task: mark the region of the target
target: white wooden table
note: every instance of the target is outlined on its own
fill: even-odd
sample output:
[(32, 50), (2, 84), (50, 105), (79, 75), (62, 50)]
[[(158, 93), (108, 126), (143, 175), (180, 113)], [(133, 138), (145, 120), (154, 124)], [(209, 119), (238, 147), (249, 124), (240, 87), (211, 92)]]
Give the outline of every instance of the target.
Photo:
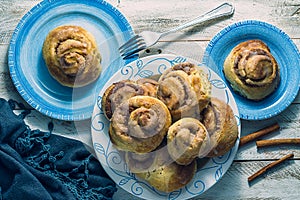
[[(240, 148), (231, 167), (219, 182), (202, 195), (193, 199), (300, 199), (300, 147), (294, 146), (284, 146), (269, 148), (257, 149), (253, 142)], [(262, 1), (250, 0), (229, 0), (235, 7), (235, 12), (232, 17), (214, 21), (207, 24), (188, 29), (165, 38), (151, 49), (150, 53), (142, 52), (141, 56), (158, 53), (180, 52), (184, 55), (200, 61), (206, 46), (215, 34), (225, 27), (240, 20), (252, 19), (261, 20), (273, 24), (288, 34), (300, 49), (300, 0), (266, 0)], [(7, 53), (10, 39), (15, 28), (22, 16), (40, 0), (0, 0), (0, 98), (11, 99), (24, 103), (32, 112), (25, 120), (31, 128), (36, 129), (47, 130), (47, 122), (54, 121), (54, 133), (81, 140), (80, 134), (90, 134), (89, 121), (82, 122), (85, 126), (80, 130), (76, 129), (74, 123), (52, 119), (39, 113), (26, 104), (14, 87), (9, 74), (7, 59)], [(136, 31), (149, 30), (161, 32), (206, 12), (224, 2), (220, 0), (210, 1), (204, 0), (122, 0), (108, 0), (108, 2), (117, 7), (126, 17)], [(300, 97), (299, 93), (293, 103), (284, 111), (278, 115), (269, 119), (260, 121), (250, 121), (242, 120), (242, 128), (241, 137), (276, 122), (280, 124), (281, 130), (270, 134), (267, 138), (300, 138)], [(247, 178), (262, 167), (288, 153), (294, 153), (294, 158), (277, 167), (269, 172), (253, 184), (248, 184)], [(138, 199), (120, 188), (115, 195), (115, 199)], [(82, 142), (90, 143), (86, 140)]]

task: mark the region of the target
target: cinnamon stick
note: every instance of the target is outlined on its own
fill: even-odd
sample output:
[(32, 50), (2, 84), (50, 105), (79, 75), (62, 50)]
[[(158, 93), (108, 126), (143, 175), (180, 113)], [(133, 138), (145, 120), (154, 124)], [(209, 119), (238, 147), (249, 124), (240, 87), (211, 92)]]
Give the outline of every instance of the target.
[(287, 144), (299, 144), (300, 146), (300, 138), (290, 138), (288, 139), (278, 139), (262, 140), (256, 141), (257, 148), (258, 147), (273, 146)]
[(274, 123), (276, 124), (273, 124), (269, 126), (252, 133), (247, 135), (243, 137), (241, 137), (239, 146), (241, 146), (260, 137), (272, 132), (280, 129), (280, 127), (278, 123)]
[(288, 159), (293, 157), (295, 155), (293, 154), (289, 154), (281, 158), (280, 159), (273, 162), (264, 167), (249, 177), (248, 178), (248, 182), (251, 182), (252, 181), (259, 176), (263, 174), (273, 167), (279, 164)]

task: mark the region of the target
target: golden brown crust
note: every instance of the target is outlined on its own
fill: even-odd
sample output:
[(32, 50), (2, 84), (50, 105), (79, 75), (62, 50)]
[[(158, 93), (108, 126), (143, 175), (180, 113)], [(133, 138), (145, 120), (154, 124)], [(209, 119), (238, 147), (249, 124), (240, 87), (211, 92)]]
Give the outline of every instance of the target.
[(252, 100), (260, 100), (264, 98), (270, 94), (275, 90), (278, 85), (280, 78), (279, 68), (277, 63), (275, 59), (271, 53), (269, 48), (266, 44), (259, 40), (249, 40), (238, 44), (236, 47), (235, 46), (227, 57), (224, 63), (224, 73), (226, 78), (230, 83), (233, 89), (240, 94), (245, 97)]
[(52, 77), (56, 79), (60, 83), (65, 86), (72, 87), (81, 87), (87, 85), (96, 80), (99, 76), (101, 72), (101, 57), (95, 40), (93, 36), (87, 31), (81, 27), (77, 26), (66, 25), (64, 26), (60, 26), (50, 31), (45, 40), (43, 46), (43, 57), (46, 63), (46, 65)]
[(182, 118), (171, 125), (167, 133), (168, 151), (170, 155), (178, 164), (183, 165), (187, 165), (191, 163), (194, 159), (201, 156), (202, 157), (206, 156), (207, 152), (207, 148), (209, 148), (209, 144), (208, 133), (205, 127), (199, 120), (192, 118)]
[(136, 153), (127, 151), (126, 153), (125, 151), (125, 161), (127, 165), (129, 170), (133, 173), (142, 173), (147, 172), (150, 170), (154, 170), (155, 168), (155, 161), (156, 153), (155, 151), (147, 153)]
[(158, 82), (152, 79), (148, 78), (141, 78), (136, 81), (137, 84), (143, 85), (145, 89), (145, 94), (143, 95), (149, 96), (156, 97), (157, 95)]
[(160, 144), (164, 138), (171, 123), (171, 116), (166, 106), (159, 100), (155, 98), (147, 96), (134, 96), (125, 101), (119, 106), (116, 109), (111, 119), (109, 135), (112, 142), (119, 149), (125, 151), (130, 151), (138, 153), (144, 153), (149, 152), (157, 148)]
[(152, 171), (163, 165), (167, 165), (173, 163), (174, 161), (170, 156), (167, 150), (166, 142), (164, 140), (159, 146), (159, 147), (152, 151), (147, 153), (140, 153), (128, 152), (130, 151), (125, 152), (125, 161), (129, 168), (131, 172), (136, 173), (143, 173), (147, 172)]
[(212, 157), (224, 155), (226, 153), (233, 147), (238, 137), (238, 128), (236, 119), (232, 110), (230, 106), (223, 101), (213, 97), (208, 107), (204, 110), (203, 115), (203, 123), (207, 130), (210, 136), (210, 144), (212, 145), (212, 149), (208, 155), (208, 157)]
[(157, 94), (158, 98), (164, 102), (170, 110), (172, 117), (174, 121), (184, 117), (193, 117), (197, 118), (199, 114), (207, 105), (210, 99), (211, 93), (211, 85), (208, 80), (207, 75), (197, 66), (191, 63), (187, 62), (185, 63), (180, 63), (175, 65), (171, 68), (166, 70), (159, 79), (159, 84)]
[(130, 80), (124, 80), (114, 83), (107, 88), (104, 93), (102, 98), (101, 105), (103, 110), (106, 117), (106, 118), (110, 120), (116, 107), (120, 105), (123, 101), (125, 101), (131, 97), (139, 95), (156, 97), (158, 83), (154, 80), (145, 78), (143, 78), (136, 81)]
[(145, 171), (140, 173), (136, 173), (137, 176), (145, 180), (152, 186), (158, 190), (164, 192), (171, 192), (179, 189), (183, 187), (189, 183), (193, 178), (196, 172), (197, 168), (197, 164), (195, 160), (188, 165), (180, 165), (172, 161), (168, 153), (164, 148), (155, 152), (155, 156), (152, 167)]
[(106, 89), (102, 97), (101, 106), (102, 104), (102, 110), (103, 110), (106, 117), (106, 118), (110, 120), (112, 116), (115, 109), (123, 102), (134, 96), (140, 95), (144, 95), (146, 91), (144, 87), (140, 85), (135, 83), (134, 81), (128, 80), (124, 80), (112, 84)]

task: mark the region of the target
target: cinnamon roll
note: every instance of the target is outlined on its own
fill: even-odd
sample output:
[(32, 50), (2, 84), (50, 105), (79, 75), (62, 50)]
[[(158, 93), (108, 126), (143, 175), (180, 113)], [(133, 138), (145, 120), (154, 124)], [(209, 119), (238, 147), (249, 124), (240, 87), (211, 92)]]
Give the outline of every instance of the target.
[(125, 101), (131, 97), (139, 95), (144, 95), (146, 92), (144, 87), (131, 80), (125, 80), (114, 83), (106, 89), (102, 97), (101, 106), (102, 104), (102, 110), (103, 110), (106, 117), (106, 118), (110, 120), (116, 107), (120, 105), (123, 101)]
[(157, 94), (158, 82), (152, 79), (148, 78), (141, 78), (136, 81), (137, 84), (142, 85), (144, 86), (145, 90), (145, 91), (144, 95), (149, 96), (156, 97)]
[(178, 164), (183, 165), (187, 165), (191, 163), (195, 158), (200, 157), (205, 157), (210, 149), (210, 142), (208, 134), (206, 129), (204, 125), (198, 120), (194, 118), (182, 118), (171, 125), (168, 131), (167, 135), (168, 151), (170, 155)]
[(232, 110), (230, 106), (223, 101), (213, 97), (210, 103), (207, 108), (203, 112), (203, 123), (207, 130), (210, 137), (210, 144), (212, 149), (206, 157), (212, 157), (224, 155), (226, 153), (234, 146), (236, 141), (238, 137), (238, 128), (236, 119)]
[(168, 165), (175, 161), (170, 157), (166, 148), (167, 147), (165, 142), (163, 141), (161, 145), (158, 148), (151, 152), (146, 153), (142, 153), (128, 152), (130, 151), (125, 152), (125, 161), (127, 165), (131, 172), (136, 173), (144, 173), (146, 172), (153, 171), (159, 167), (163, 165)]
[(230, 83), (234, 91), (251, 100), (260, 100), (264, 98), (270, 94), (275, 90), (278, 85), (280, 81), (280, 77), (279, 68), (277, 63), (275, 59), (271, 53), (269, 48), (266, 44), (259, 40), (249, 40), (236, 45), (227, 57), (224, 63), (224, 73), (226, 78)]
[(141, 173), (146, 172), (149, 170), (154, 170), (155, 168), (155, 159), (156, 153), (155, 151), (147, 153), (137, 153), (128, 151), (126, 152), (125, 153), (125, 161), (127, 165), (129, 170), (134, 173)]
[(208, 79), (206, 74), (197, 66), (191, 63), (185, 62), (187, 63), (179, 63), (168, 69), (162, 74), (158, 81), (159, 85), (158, 86), (157, 97), (165, 103), (169, 109), (171, 113), (172, 117), (174, 121), (184, 117), (193, 117), (198, 118), (200, 113), (207, 105), (210, 99), (211, 93), (211, 85)]
[(87, 31), (81, 27), (77, 26), (66, 25), (64, 26), (60, 26), (50, 31), (45, 40), (43, 46), (42, 54), (49, 72), (53, 78), (54, 78), (60, 83), (65, 86), (72, 87), (81, 87), (87, 85), (96, 80), (99, 76), (101, 72), (101, 56), (97, 46), (95, 38)]
[(125, 101), (119, 106), (115, 110), (111, 119), (109, 134), (112, 142), (117, 149), (125, 151), (130, 151), (138, 153), (144, 153), (149, 152), (157, 148), (163, 140), (171, 123), (171, 116), (167, 107), (161, 101), (156, 98), (148, 96), (134, 96)]
[(171, 192), (179, 189), (183, 187), (189, 183), (193, 178), (196, 172), (197, 168), (197, 164), (195, 160), (188, 165), (180, 165), (171, 160), (170, 156), (168, 155), (168, 151), (162, 150), (160, 151), (156, 151), (154, 159), (150, 168), (141, 172), (136, 173), (137, 177), (141, 178), (148, 182), (152, 186), (158, 190), (164, 192)]

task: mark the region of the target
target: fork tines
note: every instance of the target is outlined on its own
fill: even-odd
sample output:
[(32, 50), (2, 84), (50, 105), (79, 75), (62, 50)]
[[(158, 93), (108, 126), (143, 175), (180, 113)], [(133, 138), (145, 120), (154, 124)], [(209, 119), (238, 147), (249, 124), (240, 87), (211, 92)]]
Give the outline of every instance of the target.
[(146, 45), (143, 38), (141, 36), (137, 35), (136, 35), (133, 37), (124, 44), (119, 48), (119, 51), (122, 57), (127, 58), (136, 53), (144, 49), (146, 49)]

